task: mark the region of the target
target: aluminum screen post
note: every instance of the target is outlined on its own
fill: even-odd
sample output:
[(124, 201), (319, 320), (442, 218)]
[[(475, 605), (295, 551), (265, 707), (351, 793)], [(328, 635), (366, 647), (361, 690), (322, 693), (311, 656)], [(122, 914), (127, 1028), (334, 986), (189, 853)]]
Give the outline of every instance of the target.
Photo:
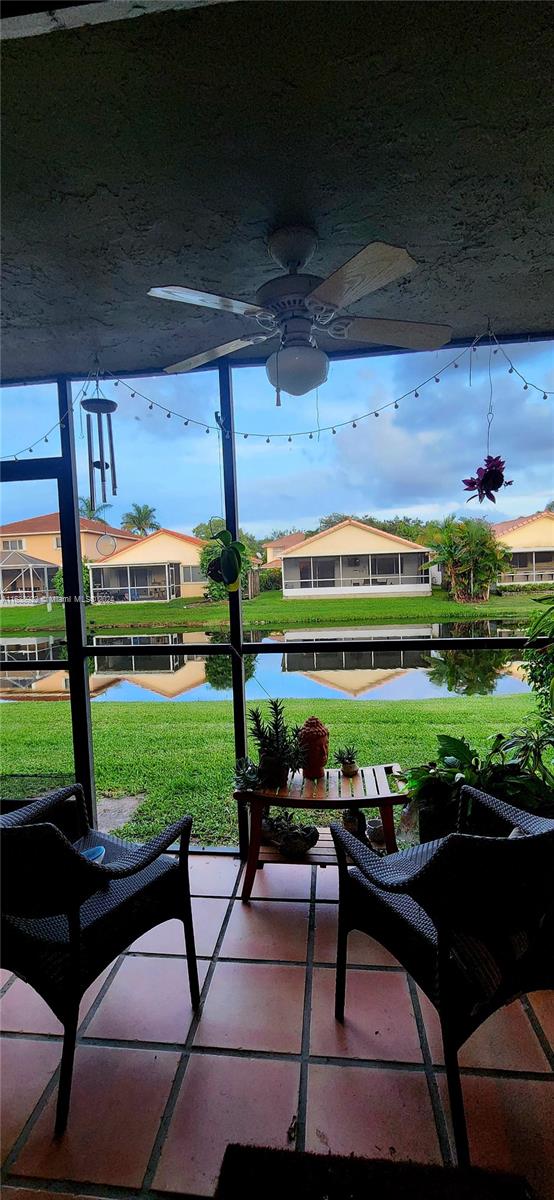
[[(218, 365), (220, 406), (225, 508), (225, 522), (234, 540), (239, 534), (233, 401), (232, 392), (232, 371), (228, 360), (222, 360)], [(235, 756), (240, 759), (246, 755), (247, 745), (244, 662), (242, 647), (242, 607), (241, 588), (236, 592), (229, 593), (229, 613), (231, 656)], [(243, 860), (247, 859), (249, 838), (247, 805), (238, 801), (238, 822), (240, 855)]]
[(90, 699), (86, 647), (86, 627), (83, 591), (76, 467), (71, 385), (69, 381), (60, 379), (57, 383), (62, 459), (58, 482), (62, 567), (64, 586), (66, 631), (75, 778), (83, 786), (90, 823), (96, 826), (96, 803), (92, 740)]

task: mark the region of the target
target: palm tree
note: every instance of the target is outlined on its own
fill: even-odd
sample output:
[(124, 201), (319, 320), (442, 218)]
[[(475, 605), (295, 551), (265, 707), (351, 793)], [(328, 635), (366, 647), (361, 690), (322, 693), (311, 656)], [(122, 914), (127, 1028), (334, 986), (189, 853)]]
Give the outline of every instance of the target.
[(149, 533), (160, 529), (160, 525), (156, 518), (155, 508), (146, 504), (133, 503), (129, 511), (123, 514), (121, 524), (122, 528), (130, 532), (135, 533), (143, 537)]
[(96, 506), (93, 505), (88, 497), (79, 497), (79, 515), (84, 518), (91, 520), (104, 521), (106, 511), (113, 507), (110, 503), (106, 503)]
[(481, 519), (457, 519), (450, 515), (445, 519), (440, 530), (440, 540), (435, 551), (435, 556), (430, 565), (439, 567), (455, 600), (461, 602), (486, 601), (489, 597), (490, 587), (509, 566), (512, 554), (497, 538), (487, 522)]

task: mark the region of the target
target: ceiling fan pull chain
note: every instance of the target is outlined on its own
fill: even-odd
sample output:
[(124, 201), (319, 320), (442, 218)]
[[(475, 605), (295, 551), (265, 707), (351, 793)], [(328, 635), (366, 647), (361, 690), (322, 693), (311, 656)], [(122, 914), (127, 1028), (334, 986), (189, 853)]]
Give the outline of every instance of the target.
[(281, 393), (279, 381), (279, 364), (280, 346), (276, 354), (276, 407), (281, 407)]

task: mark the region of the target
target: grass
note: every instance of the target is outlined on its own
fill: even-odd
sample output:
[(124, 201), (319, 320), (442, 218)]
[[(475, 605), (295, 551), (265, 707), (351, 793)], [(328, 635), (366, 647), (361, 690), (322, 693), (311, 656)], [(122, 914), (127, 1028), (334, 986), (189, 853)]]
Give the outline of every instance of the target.
[[(251, 601), (243, 601), (243, 624), (245, 630), (289, 630), (296, 627), (364, 625), (387, 623), (431, 623), (457, 621), (518, 619), (524, 624), (534, 610), (533, 595), (521, 593), (493, 596), (486, 604), (459, 604), (449, 599), (444, 591), (436, 588), (430, 597), (389, 597), (287, 600), (278, 592), (264, 592)], [(87, 626), (90, 633), (145, 629), (158, 630), (222, 630), (228, 625), (228, 607), (226, 602), (209, 603), (175, 600), (163, 603), (128, 603), (90, 606), (87, 610)], [(54, 604), (50, 613), (45, 606), (1, 608), (0, 625), (4, 635), (63, 632), (65, 625), (62, 605)]]
[[(232, 796), (234, 756), (231, 702), (149, 704), (140, 702), (125, 704), (107, 702), (92, 706), (95, 762), (98, 794), (113, 795), (142, 795), (146, 797), (123, 832), (129, 836), (144, 840), (187, 811), (194, 816), (194, 837), (205, 844), (237, 843), (236, 808)], [(489, 736), (498, 731), (508, 732), (534, 713), (534, 699), (529, 694), (503, 698), (491, 697), (459, 698), (412, 702), (350, 702), (330, 700), (317, 701), (317, 713), (331, 729), (331, 750), (350, 741), (357, 745), (361, 762), (398, 762), (404, 767), (429, 760), (435, 753), (438, 732), (467, 737), (474, 746), (484, 748)], [(2, 705), (3, 773), (41, 774), (45, 771), (72, 774), (72, 755), (69, 705), (55, 702), (30, 703), (21, 702)], [(300, 723), (313, 713), (314, 701), (290, 701), (286, 703), (287, 720)], [(10, 795), (9, 780), (3, 790)]]

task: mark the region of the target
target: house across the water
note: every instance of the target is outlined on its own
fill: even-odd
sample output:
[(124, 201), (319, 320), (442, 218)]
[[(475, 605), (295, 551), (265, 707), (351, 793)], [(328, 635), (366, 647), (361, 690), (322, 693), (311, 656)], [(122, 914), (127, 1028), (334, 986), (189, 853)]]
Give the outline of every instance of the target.
[(498, 582), (505, 585), (542, 583), (554, 581), (554, 513), (547, 511), (540, 511), (533, 514), (494, 524), (492, 528), (497, 538), (512, 551), (512, 560), (509, 569), (502, 574)]
[[(60, 515), (56, 512), (13, 522), (0, 526), (0, 604), (33, 604), (54, 595), (53, 579), (61, 563)], [(106, 539), (113, 550), (119, 550), (140, 540), (136, 535), (100, 521), (80, 518), (81, 557), (90, 561), (101, 558)]]
[(139, 538), (134, 544), (112, 554), (101, 562), (89, 564), (91, 587), (91, 602), (144, 601), (156, 600), (163, 601), (184, 597), (203, 596), (206, 580), (200, 569), (200, 556), (205, 542), (195, 537), (167, 529), (161, 529), (145, 537)]
[(431, 593), (431, 579), (428, 565), (431, 554), (426, 547), (352, 519), (348, 519), (330, 528), (283, 549), (281, 555), (283, 594), (284, 598), (301, 598), (333, 596), (415, 595), (427, 595)]

